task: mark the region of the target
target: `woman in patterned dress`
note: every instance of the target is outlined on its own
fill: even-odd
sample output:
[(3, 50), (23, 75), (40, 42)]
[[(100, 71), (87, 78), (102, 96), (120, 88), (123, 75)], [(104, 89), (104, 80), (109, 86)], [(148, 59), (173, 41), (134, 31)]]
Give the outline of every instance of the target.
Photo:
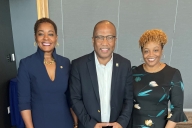
[[(161, 30), (157, 29), (154, 29), (145, 31), (140, 38), (139, 43), (143, 57), (144, 63), (137, 67), (133, 67), (134, 101), (134, 106), (132, 116), (133, 114), (132, 120), (129, 125), (132, 128), (173, 128), (176, 126), (176, 122), (183, 122), (188, 121), (183, 111), (183, 101), (184, 87), (180, 72), (179, 70), (170, 66), (165, 63), (160, 62), (163, 52), (163, 48), (167, 41), (167, 37), (165, 33)], [(170, 112), (168, 112), (168, 103), (170, 100)]]

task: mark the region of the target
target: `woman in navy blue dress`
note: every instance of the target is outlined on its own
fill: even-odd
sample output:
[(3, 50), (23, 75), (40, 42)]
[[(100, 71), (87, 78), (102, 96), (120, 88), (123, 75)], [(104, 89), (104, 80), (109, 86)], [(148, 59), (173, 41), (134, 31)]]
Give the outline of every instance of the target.
[(18, 88), (19, 108), (21, 112), (22, 117), (27, 128), (73, 128), (73, 120), (70, 111), (67, 94), (68, 84), (68, 80), (70, 68), (70, 63), (69, 59), (56, 54), (55, 46), (57, 45), (57, 28), (54, 22), (48, 18), (43, 18), (38, 20), (35, 24), (34, 29), (36, 43), (38, 47), (37, 52), (21, 60), (20, 63), (18, 73)]

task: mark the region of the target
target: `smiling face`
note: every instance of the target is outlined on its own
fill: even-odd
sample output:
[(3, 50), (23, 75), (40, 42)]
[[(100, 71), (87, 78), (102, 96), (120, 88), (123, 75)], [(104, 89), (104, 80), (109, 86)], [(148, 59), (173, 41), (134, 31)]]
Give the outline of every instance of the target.
[(163, 50), (162, 49), (162, 45), (161, 47), (160, 43), (154, 42), (150, 41), (152, 42), (147, 42), (142, 49), (143, 58), (145, 62), (146, 66), (152, 67), (159, 66), (160, 61), (162, 54)]
[(38, 27), (35, 35), (35, 39), (39, 48), (43, 51), (46, 52), (53, 52), (54, 47), (55, 48), (57, 40), (57, 35), (53, 26), (53, 25), (47, 22), (43, 22), (45, 23), (41, 23)]
[[(107, 40), (106, 36), (116, 36), (116, 32), (115, 28), (111, 23), (107, 22), (104, 22), (97, 24), (97, 26), (96, 26), (92, 40), (94, 49), (96, 53), (98, 59), (100, 63), (104, 62), (104, 63), (109, 61), (111, 58), (113, 52), (115, 48), (116, 38), (117, 37), (113, 37), (113, 39)], [(98, 38), (96, 38), (100, 36), (104, 36), (106, 37), (102, 40)]]

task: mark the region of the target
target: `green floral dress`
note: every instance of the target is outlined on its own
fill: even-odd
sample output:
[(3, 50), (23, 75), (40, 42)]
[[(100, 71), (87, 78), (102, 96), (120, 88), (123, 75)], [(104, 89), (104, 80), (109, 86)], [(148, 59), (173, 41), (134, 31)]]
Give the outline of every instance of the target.
[[(150, 73), (146, 72), (143, 68), (143, 64), (138, 67), (133, 67), (133, 71), (134, 99), (134, 104), (132, 116), (132, 120), (130, 122), (129, 127), (134, 128), (164, 128), (168, 120), (170, 120), (174, 122), (185, 122), (188, 120), (187, 119), (183, 111), (183, 96), (184, 86), (182, 80), (181, 75), (178, 69), (173, 68), (167, 65), (160, 71), (155, 73)], [(168, 113), (168, 104), (169, 100), (171, 104), (170, 107), (171, 112)]]

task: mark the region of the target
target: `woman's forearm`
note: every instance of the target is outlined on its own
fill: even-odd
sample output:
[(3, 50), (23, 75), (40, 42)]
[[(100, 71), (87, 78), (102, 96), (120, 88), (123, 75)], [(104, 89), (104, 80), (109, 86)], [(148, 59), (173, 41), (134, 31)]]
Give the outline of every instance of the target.
[(176, 124), (175, 122), (169, 120), (167, 123), (165, 128), (175, 128)]
[(21, 115), (24, 121), (26, 128), (34, 128), (33, 125), (32, 121), (31, 110), (23, 110), (22, 112), (21, 110)]

